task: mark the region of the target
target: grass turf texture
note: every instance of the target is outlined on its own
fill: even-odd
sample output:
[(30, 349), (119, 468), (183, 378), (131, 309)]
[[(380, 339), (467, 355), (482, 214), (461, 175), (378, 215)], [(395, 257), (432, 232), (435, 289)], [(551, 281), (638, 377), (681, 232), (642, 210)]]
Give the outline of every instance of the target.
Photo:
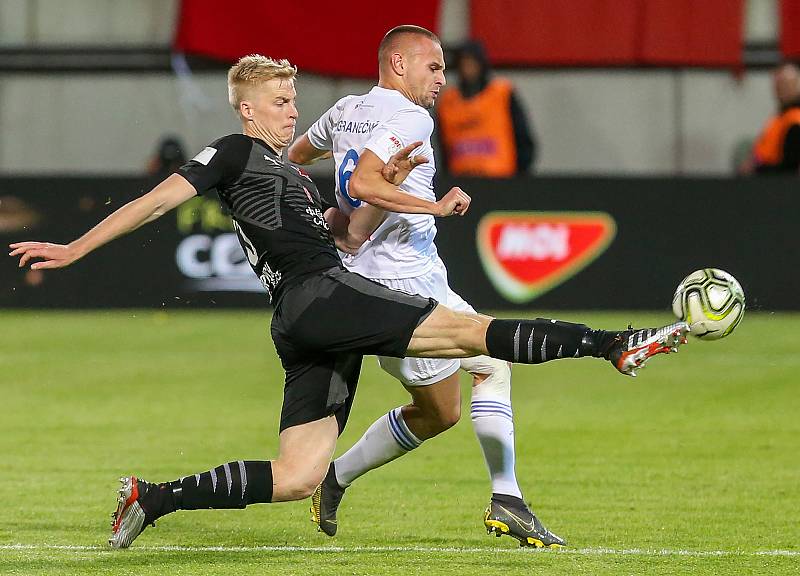
[[(605, 362), (588, 359), (514, 368), (514, 402), (518, 455), (517, 474), (526, 495), (545, 524), (570, 542), (567, 552), (516, 550), (516, 540), (487, 536), (480, 518), (489, 496), (487, 474), (469, 422), (469, 393), (465, 380), (463, 418), (457, 426), (410, 455), (362, 478), (349, 490), (340, 510), (340, 535), (329, 540), (309, 523), (308, 502), (254, 506), (246, 510), (178, 512), (146, 530), (128, 551), (104, 549), (119, 475), (133, 473), (154, 481), (173, 479), (235, 459), (262, 459), (275, 456), (283, 376), (268, 333), (268, 316), (263, 312), (180, 313), (118, 311), (90, 313), (0, 312), (0, 394), (0, 574), (472, 574), (501, 573), (796, 574), (800, 568), (800, 474), (797, 375), (800, 370), (800, 315), (749, 314), (732, 337), (718, 342), (691, 341), (678, 355), (656, 357), (636, 380), (621, 376)], [(375, 418), (408, 399), (403, 389), (366, 358), (355, 408), (337, 453), (349, 447)], [(559, 317), (606, 328), (666, 322), (668, 315), (561, 313)]]

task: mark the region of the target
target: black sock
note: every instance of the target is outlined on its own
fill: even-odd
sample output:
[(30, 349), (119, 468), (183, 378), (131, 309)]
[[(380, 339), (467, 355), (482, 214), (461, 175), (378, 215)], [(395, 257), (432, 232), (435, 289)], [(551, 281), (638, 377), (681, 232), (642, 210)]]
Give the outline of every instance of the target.
[(185, 477), (169, 483), (173, 496), (175, 509), (224, 509), (243, 508), (249, 504), (271, 502), (273, 485), (271, 465), (270, 461), (235, 461), (217, 467), (209, 471)]
[(495, 358), (517, 363), (535, 364), (562, 358), (574, 358), (586, 356), (604, 356), (608, 343), (617, 334), (591, 329), (587, 325), (538, 318), (534, 320), (492, 320), (487, 329), (486, 344), (489, 355)]
[(148, 490), (146, 497), (147, 506), (146, 511), (147, 516), (153, 518), (147, 521), (149, 522), (176, 510), (175, 501), (171, 485), (168, 483), (160, 483), (154, 486), (156, 491), (151, 493), (152, 489)]

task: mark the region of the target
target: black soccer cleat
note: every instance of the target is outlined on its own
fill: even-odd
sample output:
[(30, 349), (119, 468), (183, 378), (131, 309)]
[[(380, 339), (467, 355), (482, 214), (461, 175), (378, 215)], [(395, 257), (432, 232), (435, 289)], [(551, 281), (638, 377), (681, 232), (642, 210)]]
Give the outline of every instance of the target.
[(644, 366), (648, 359), (655, 355), (663, 353), (677, 352), (679, 346), (687, 342), (686, 336), (690, 329), (686, 322), (679, 322), (659, 328), (641, 329), (630, 329), (617, 333), (602, 355), (611, 362), (617, 370), (623, 374), (635, 377), (638, 369)]
[(155, 485), (139, 479), (133, 476), (119, 478), (123, 486), (118, 490), (117, 509), (112, 515), (112, 535), (107, 541), (112, 548), (127, 548), (144, 530), (149, 525), (155, 526), (154, 522), (155, 518), (150, 518), (142, 504), (142, 500), (147, 499), (150, 494), (154, 494), (157, 489)]
[(560, 548), (566, 546), (566, 542), (561, 538), (548, 530), (520, 499), (520, 504), (499, 503), (493, 497), (484, 515), (484, 524), (489, 534), (494, 533), (497, 537), (508, 535), (518, 540), (521, 547), (550, 548)]
[(323, 532), (329, 536), (334, 536), (337, 531), (337, 510), (345, 491), (337, 482), (335, 474), (334, 464), (332, 462), (324, 479), (312, 495), (311, 520), (318, 525), (318, 530)]

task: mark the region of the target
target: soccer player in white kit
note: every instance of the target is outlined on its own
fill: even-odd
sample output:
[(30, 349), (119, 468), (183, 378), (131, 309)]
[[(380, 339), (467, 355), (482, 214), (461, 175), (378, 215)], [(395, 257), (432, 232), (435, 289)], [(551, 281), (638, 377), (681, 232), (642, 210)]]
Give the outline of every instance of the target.
[[(426, 201), (435, 202), (433, 180), (436, 169), (430, 140), (434, 123), (427, 109), (432, 107), (441, 87), (445, 84), (443, 53), (437, 36), (417, 26), (400, 26), (387, 32), (379, 48), (380, 80), (368, 94), (345, 96), (326, 112), (289, 149), (289, 161), (307, 165), (331, 152), (335, 161), (337, 201), (342, 211), (373, 210), (377, 227), (370, 237), (360, 239), (354, 246), (354, 254), (342, 254), (346, 268), (395, 289), (431, 297), (457, 311), (475, 314), (475, 310), (448, 287), (447, 272), (434, 243), (436, 232), (434, 217), (429, 214), (399, 213), (410, 208), (386, 203), (380, 207), (398, 212), (385, 212), (363, 201), (376, 201), (369, 196), (372, 186), (390, 186), (381, 174), (393, 153), (417, 141), (420, 145), (411, 157), (412, 169), (399, 189)], [(511, 398), (511, 372), (509, 363), (485, 356), (464, 359), (378, 358), (382, 367), (403, 383), (412, 396), (412, 403), (395, 409), (377, 420), (351, 449), (333, 462), (323, 483), (312, 498), (312, 513), (321, 530), (332, 536), (337, 530), (336, 511), (344, 491), (357, 477), (413, 450), (423, 442), (455, 424), (460, 416), (459, 367), (473, 375), (471, 418), (490, 474), (493, 495), (483, 518), (487, 531), (515, 536), (523, 546), (562, 547), (566, 542), (545, 528), (525, 504), (515, 474), (515, 453)], [(449, 194), (459, 194), (461, 189), (455, 188)]]

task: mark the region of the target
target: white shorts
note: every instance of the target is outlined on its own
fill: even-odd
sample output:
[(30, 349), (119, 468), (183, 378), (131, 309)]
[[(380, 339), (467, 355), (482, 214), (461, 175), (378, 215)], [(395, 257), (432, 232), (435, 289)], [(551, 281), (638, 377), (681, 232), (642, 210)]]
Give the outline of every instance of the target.
[[(455, 373), (460, 368), (460, 359), (449, 359), (417, 358), (409, 357), (402, 359), (382, 356), (378, 358), (382, 368), (406, 386), (424, 386), (436, 383)], [(475, 314), (475, 310), (458, 295), (449, 288), (447, 278), (447, 272), (443, 262), (437, 258), (437, 262), (428, 274), (418, 277), (402, 279), (373, 279), (390, 288), (413, 294), (434, 298), (440, 303), (455, 311)]]

